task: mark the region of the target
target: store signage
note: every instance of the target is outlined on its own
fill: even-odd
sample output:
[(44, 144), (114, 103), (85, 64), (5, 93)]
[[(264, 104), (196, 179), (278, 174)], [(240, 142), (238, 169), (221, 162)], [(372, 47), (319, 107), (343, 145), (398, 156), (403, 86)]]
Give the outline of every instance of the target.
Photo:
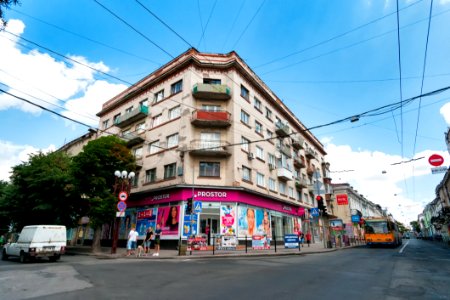
[(358, 215), (352, 215), (351, 217), (351, 221), (354, 223), (359, 223), (360, 221), (360, 216)]
[(198, 191), (196, 196), (199, 197), (213, 197), (226, 198), (227, 196), (227, 192), (213, 191)]
[(338, 205), (348, 205), (348, 195), (346, 194), (339, 194), (337, 195), (336, 196), (336, 200)]
[(170, 194), (159, 194), (161, 195), (157, 195), (153, 196), (152, 201), (157, 200), (167, 199), (170, 198)]
[(283, 210), (291, 212), (292, 211), (292, 207), (288, 206), (283, 206), (282, 208)]

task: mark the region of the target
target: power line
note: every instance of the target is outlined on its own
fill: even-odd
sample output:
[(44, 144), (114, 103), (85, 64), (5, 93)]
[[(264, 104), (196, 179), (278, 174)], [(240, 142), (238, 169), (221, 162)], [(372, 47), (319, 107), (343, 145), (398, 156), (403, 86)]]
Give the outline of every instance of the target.
[(222, 52), (232, 32), (237, 21), (246, 2), (246, 0), (242, 0), (244, 1), (241, 1), (241, 5), (238, 11), (238, 13), (235, 18), (231, 27), (230, 31), (229, 31), (225, 40), (222, 46)]
[[(203, 28), (201, 37), (198, 43), (198, 47), (200, 47), (201, 42), (203, 39), (210, 20), (216, 6), (217, 2), (217, 0), (215, 0), (215, 1), (210, 13), (204, 28)], [(206, 47), (206, 43), (204, 42), (205, 44), (205, 49)]]
[(96, 0), (92, 0), (96, 3), (111, 14), (122, 22), (133, 30), (156, 47), (165, 53), (173, 59), (176, 58), (160, 46), (138, 30), (126, 21), (112, 11), (108, 8)]
[(264, 0), (258, 8), (257, 10), (251, 19), (242, 32), (237, 40), (233, 45), (232, 48), (234, 49), (241, 39), (242, 37), (245, 33), (249, 27), (252, 23), (253, 21), (260, 11), (263, 5), (265, 4), (266, 0)]

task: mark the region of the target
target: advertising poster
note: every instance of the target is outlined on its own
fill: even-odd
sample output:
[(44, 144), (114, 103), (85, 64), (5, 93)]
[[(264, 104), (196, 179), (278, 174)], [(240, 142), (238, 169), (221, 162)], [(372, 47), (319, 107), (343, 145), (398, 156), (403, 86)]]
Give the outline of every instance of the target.
[(169, 235), (178, 235), (179, 228), (180, 208), (179, 206), (168, 206), (166, 207), (162, 207), (158, 208), (157, 225), (158, 223), (161, 227), (162, 232), (162, 236)]
[(206, 239), (205, 237), (196, 237), (192, 238), (188, 238), (188, 240), (187, 251), (191, 251), (195, 250), (204, 251), (208, 250)]
[(149, 209), (141, 210), (137, 211), (137, 215), (136, 216), (137, 220), (136, 225), (136, 229), (139, 234), (139, 238), (144, 238), (146, 234), (146, 232), (148, 228), (152, 228), (154, 232), (156, 228), (156, 224), (157, 208), (151, 208)]
[(252, 249), (259, 250), (266, 250), (270, 249), (270, 243), (267, 239), (265, 235), (253, 235), (252, 238)]
[(297, 235), (302, 232), (301, 224), (301, 220), (299, 218), (295, 217), (293, 217), (293, 233)]
[(127, 239), (129, 231), (130, 231), (132, 225), (136, 225), (136, 217), (135, 210), (133, 209), (127, 209), (125, 212), (125, 216), (121, 219), (119, 235), (119, 239)]
[(198, 223), (198, 214), (193, 214), (192, 217), (192, 222), (191, 219), (191, 215), (186, 215), (184, 216), (183, 227), (182, 237), (187, 237), (193, 235), (197, 235)]
[(220, 233), (223, 235), (235, 235), (236, 233), (236, 213), (235, 206), (233, 205), (221, 205), (220, 210)]
[(217, 250), (236, 250), (238, 245), (238, 240), (236, 236), (234, 235), (217, 235), (216, 238), (216, 244)]
[(270, 214), (268, 210), (264, 209), (250, 207), (246, 207), (240, 206), (239, 210), (238, 233), (240, 237), (248, 236), (249, 237), (255, 235), (253, 234), (265, 235), (269, 238), (271, 238), (271, 229)]
[(294, 248), (298, 248), (299, 246), (299, 239), (297, 234), (286, 234), (284, 237), (285, 248), (291, 249)]
[(331, 226), (332, 230), (336, 231), (340, 231), (344, 230), (343, 223), (341, 219), (332, 219), (334, 220), (329, 220), (330, 228)]

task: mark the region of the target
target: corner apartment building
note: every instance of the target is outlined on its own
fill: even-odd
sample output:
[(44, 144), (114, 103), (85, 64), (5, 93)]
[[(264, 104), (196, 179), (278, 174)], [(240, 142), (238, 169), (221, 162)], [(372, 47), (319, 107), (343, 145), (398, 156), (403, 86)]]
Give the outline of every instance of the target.
[[(309, 230), (317, 237), (321, 234), (320, 220), (310, 218), (308, 210), (317, 206), (314, 191), (314, 182), (325, 183), (324, 195), (329, 204), (331, 178), (324, 157), (326, 153), (321, 143), (235, 52), (224, 54), (213, 54), (201, 53), (192, 48), (179, 56), (105, 103), (99, 113), (101, 130), (125, 139), (136, 158), (138, 167), (136, 179), (132, 188), (120, 234), (122, 239), (131, 224), (136, 223), (141, 235), (149, 225), (161, 224), (163, 231), (162, 240), (176, 240), (190, 233), (209, 233), (236, 234), (240, 240), (260, 232), (281, 241), (284, 234)], [(185, 202), (193, 196), (197, 209), (202, 211), (190, 221), (185, 214)]]

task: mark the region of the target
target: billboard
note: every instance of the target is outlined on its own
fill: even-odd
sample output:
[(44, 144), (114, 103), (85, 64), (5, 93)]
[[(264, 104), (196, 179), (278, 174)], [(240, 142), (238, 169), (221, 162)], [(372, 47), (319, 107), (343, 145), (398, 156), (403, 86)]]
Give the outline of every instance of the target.
[(141, 238), (145, 237), (147, 229), (152, 227), (153, 231), (154, 231), (156, 227), (156, 222), (157, 210), (156, 208), (152, 208), (150, 209), (141, 210), (137, 211), (136, 219), (137, 218), (136, 226), (136, 230), (139, 234), (140, 239)]
[(180, 206), (168, 206), (164, 207), (158, 207), (157, 222), (161, 227), (162, 232), (162, 236), (169, 235), (178, 235), (179, 229)]
[(260, 235), (264, 235), (271, 239), (271, 227), (270, 214), (267, 209), (257, 208), (251, 207), (239, 206), (238, 231), (239, 238), (246, 236), (250, 237), (256, 234)]

